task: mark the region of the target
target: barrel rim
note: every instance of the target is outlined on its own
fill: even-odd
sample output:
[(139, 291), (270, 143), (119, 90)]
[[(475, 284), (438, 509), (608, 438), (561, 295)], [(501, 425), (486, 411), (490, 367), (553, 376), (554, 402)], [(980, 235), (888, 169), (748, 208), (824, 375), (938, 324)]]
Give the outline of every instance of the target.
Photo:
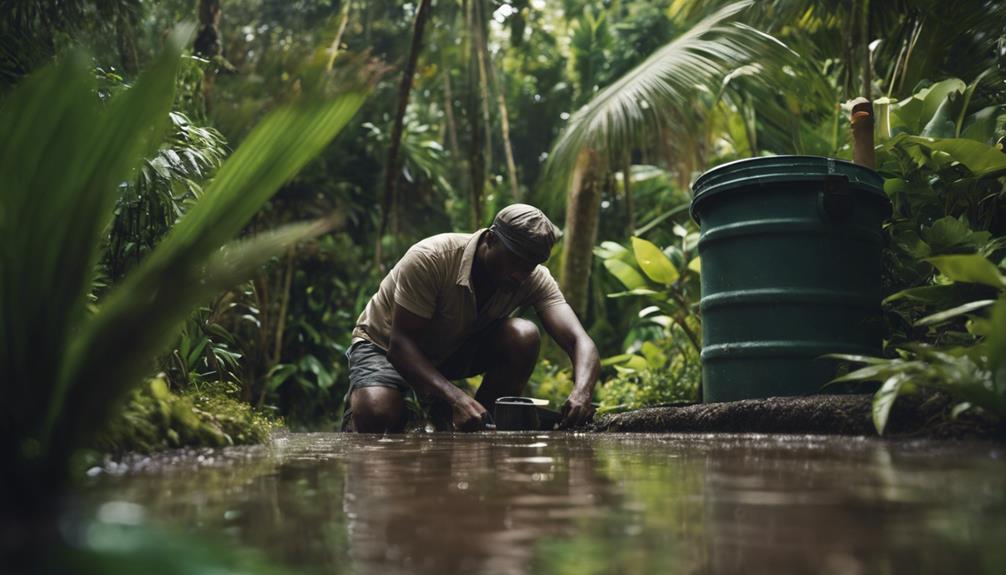
[[(774, 182), (822, 181), (835, 176), (844, 176), (848, 182), (849, 188), (864, 192), (867, 198), (879, 200), (883, 203), (884, 212), (889, 214), (891, 209), (890, 201), (883, 190), (883, 177), (873, 169), (840, 159), (813, 155), (774, 155), (736, 160), (712, 168), (700, 175), (692, 185), (693, 197), (690, 208), (690, 215), (696, 222), (700, 221), (697, 208), (698, 204), (714, 194), (738, 188)], [(770, 171), (772, 167), (778, 168), (775, 172)]]

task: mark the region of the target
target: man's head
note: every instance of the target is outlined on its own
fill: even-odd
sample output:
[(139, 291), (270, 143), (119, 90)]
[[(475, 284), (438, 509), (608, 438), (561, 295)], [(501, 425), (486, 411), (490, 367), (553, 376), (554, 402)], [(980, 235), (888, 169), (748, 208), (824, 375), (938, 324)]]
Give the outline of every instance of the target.
[(513, 204), (504, 208), (498, 212), (487, 234), (485, 259), (486, 269), (493, 281), (505, 291), (513, 291), (530, 276), (536, 266), (546, 261), (558, 236), (558, 230), (541, 210), (526, 204)]

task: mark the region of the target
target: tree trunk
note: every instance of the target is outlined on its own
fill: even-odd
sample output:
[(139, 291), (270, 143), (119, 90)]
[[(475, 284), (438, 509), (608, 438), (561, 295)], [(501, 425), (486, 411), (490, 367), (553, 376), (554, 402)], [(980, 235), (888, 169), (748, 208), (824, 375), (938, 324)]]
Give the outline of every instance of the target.
[[(476, 13), (475, 29), (479, 53), (479, 65), (483, 102), (483, 112), (487, 135), (491, 132), (491, 127), (488, 102), (489, 98), (489, 82), (496, 91), (498, 111), (500, 115), (501, 129), (508, 176), (512, 198), (516, 201), (521, 201), (521, 196), (510, 138), (509, 116), (507, 110), (504, 89), (496, 74), (488, 48), (487, 38), (483, 26), (485, 22), (484, 12), (480, 10)], [(489, 146), (487, 153), (492, 152)]]
[[(220, 39), (219, 26), (221, 15), (221, 9), (220, 0), (199, 0), (198, 9), (199, 30), (193, 47), (196, 54), (211, 61), (222, 54), (222, 44)], [(203, 94), (204, 104), (207, 114), (212, 108), (212, 92), (215, 81), (214, 65), (211, 64), (203, 79)]]
[(443, 68), (442, 76), (443, 80), (445, 117), (449, 146), (453, 157), (460, 160), (460, 148), (458, 142), (457, 130), (453, 107), (453, 94), (451, 88), (450, 73), (445, 61)]
[(417, 10), (413, 30), (413, 35), (408, 59), (403, 74), (399, 90), (398, 105), (391, 135), (385, 168), (384, 194), (382, 204), (381, 219), (375, 249), (375, 262), (380, 266), (381, 256), (381, 241), (387, 229), (389, 219), (393, 211), (397, 209), (398, 153), (403, 132), (404, 116), (407, 108), (412, 86), (412, 81), (421, 49), (424, 30), (430, 11), (430, 0), (422, 0)]
[(131, 9), (126, 13), (120, 13), (116, 21), (116, 33), (120, 59), (120, 64), (125, 76), (130, 77), (135, 77), (139, 70), (139, 66), (135, 38), (135, 15)]
[(473, 35), (473, 47), (478, 73), (478, 80), (481, 108), (484, 125), (486, 166), (490, 168), (493, 164), (491, 136), (492, 130), (490, 110), (490, 101), (486, 41), (484, 28), (486, 21), (484, 10), (484, 0), (472, 0), (473, 10), (472, 27)]
[(482, 36), (482, 47), (484, 56), (488, 64), (489, 77), (496, 92), (501, 125), (501, 133), (503, 140), (506, 163), (512, 199), (520, 202), (521, 196), (515, 163), (510, 138), (510, 129), (504, 89), (495, 73), (485, 37)]
[(634, 236), (636, 227), (634, 200), (632, 189), (631, 178), (632, 155), (630, 151), (625, 154), (623, 161), (623, 190), (625, 201), (625, 206), (627, 221), (628, 236)]
[(594, 246), (596, 238), (603, 180), (601, 176), (603, 171), (598, 154), (586, 148), (581, 154), (574, 172), (572, 183), (567, 200), (567, 206), (560, 278), (561, 289), (567, 301), (581, 319), (585, 319), (588, 297), (588, 290)]
[(464, 14), (468, 37), (468, 64), (467, 68), (468, 78), (466, 100), (466, 115), (470, 124), (471, 139), (469, 163), (469, 183), (470, 187), (469, 202), (470, 227), (474, 229), (480, 226), (482, 219), (482, 205), (486, 176), (486, 164), (484, 124), (479, 119), (480, 89), (472, 87), (479, 84), (477, 45), (474, 33), (474, 10), (473, 3), (479, 0), (464, 1)]

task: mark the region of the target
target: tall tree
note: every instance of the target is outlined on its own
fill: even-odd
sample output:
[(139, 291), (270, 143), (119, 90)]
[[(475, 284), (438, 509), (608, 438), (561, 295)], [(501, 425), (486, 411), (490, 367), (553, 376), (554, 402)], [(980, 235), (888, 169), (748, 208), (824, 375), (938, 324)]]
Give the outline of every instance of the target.
[(491, 153), (488, 83), (484, 51), (482, 47), (483, 21), (482, 0), (464, 0), (464, 15), (467, 32), (468, 56), (468, 93), (466, 113), (470, 123), (471, 141), (469, 164), (469, 181), (470, 227), (478, 227), (482, 221), (482, 206), (488, 166), (492, 164)]
[(137, 7), (127, 6), (116, 14), (115, 36), (117, 40), (122, 70), (131, 78), (139, 72), (139, 61), (136, 44), (136, 35)]
[(564, 297), (577, 314), (582, 318), (586, 317), (589, 292), (589, 279), (592, 265), (593, 249), (597, 235), (599, 211), (602, 193), (604, 167), (599, 155), (589, 148), (583, 148), (573, 174), (566, 210), (565, 227), (565, 239), (563, 244), (560, 280)]
[(412, 40), (407, 62), (404, 69), (398, 96), (398, 103), (385, 163), (384, 192), (381, 207), (381, 219), (375, 249), (375, 263), (381, 264), (381, 242), (387, 230), (389, 221), (397, 207), (398, 154), (402, 137), (405, 113), (407, 109), (417, 62), (421, 50), (424, 31), (430, 10), (430, 0), (421, 0), (414, 19)]
[(480, 34), (481, 45), (487, 65), (489, 79), (496, 92), (500, 124), (500, 130), (503, 142), (508, 178), (511, 190), (511, 197), (515, 200), (520, 200), (521, 196), (514, 157), (511, 143), (509, 119), (504, 88), (495, 72), (491, 55), (488, 48), (488, 43), (484, 34)]
[[(222, 55), (222, 45), (219, 27), (221, 16), (221, 9), (220, 0), (199, 0), (198, 9), (198, 31), (193, 47), (196, 54), (212, 61)], [(206, 71), (203, 81), (203, 101), (208, 113), (212, 107), (212, 93), (215, 82), (214, 65)]]

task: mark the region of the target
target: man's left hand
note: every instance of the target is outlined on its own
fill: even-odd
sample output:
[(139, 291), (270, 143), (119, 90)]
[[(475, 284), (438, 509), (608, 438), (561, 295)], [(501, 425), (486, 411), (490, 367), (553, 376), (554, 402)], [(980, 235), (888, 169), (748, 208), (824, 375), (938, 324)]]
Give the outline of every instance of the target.
[(561, 408), (562, 419), (559, 425), (559, 429), (565, 429), (577, 427), (589, 421), (594, 416), (594, 408), (590, 401), (590, 397), (574, 392), (563, 404)]

